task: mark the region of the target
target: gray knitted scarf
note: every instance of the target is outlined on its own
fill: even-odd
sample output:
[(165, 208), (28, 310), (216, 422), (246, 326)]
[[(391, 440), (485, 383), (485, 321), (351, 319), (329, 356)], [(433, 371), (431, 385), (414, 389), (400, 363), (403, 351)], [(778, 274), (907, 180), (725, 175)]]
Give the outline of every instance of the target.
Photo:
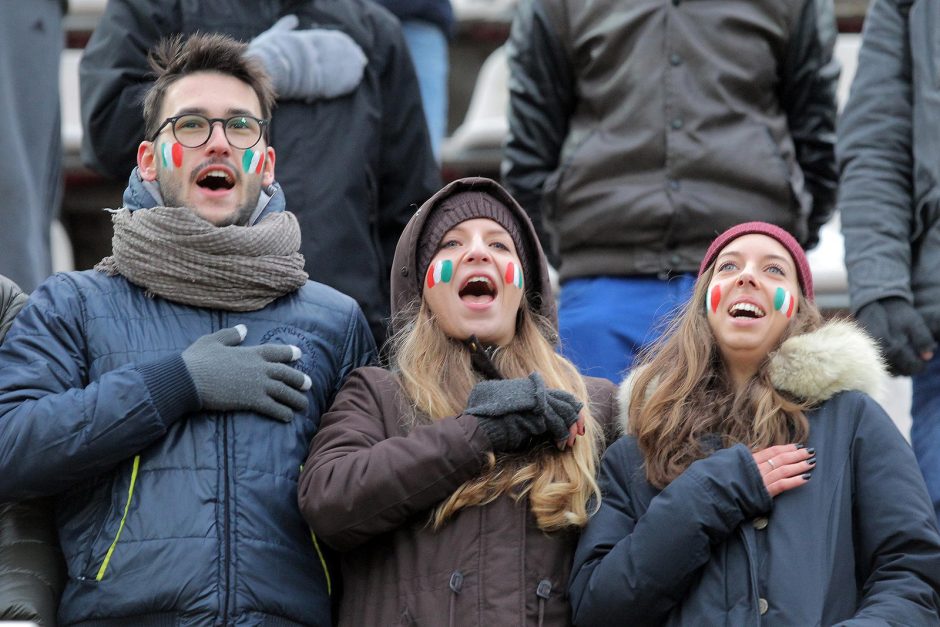
[(272, 213), (254, 225), (217, 227), (197, 216), (192, 210), (184, 208), (157, 207), (132, 211), (123, 208), (113, 213), (112, 255), (101, 260), (94, 268), (111, 276), (119, 274), (134, 284), (144, 287), (149, 295), (192, 306), (232, 311), (254, 311), (262, 308), (274, 300), (301, 287), (307, 280), (303, 256), (298, 252), (301, 238), (299, 226), (294, 214), (287, 212)]

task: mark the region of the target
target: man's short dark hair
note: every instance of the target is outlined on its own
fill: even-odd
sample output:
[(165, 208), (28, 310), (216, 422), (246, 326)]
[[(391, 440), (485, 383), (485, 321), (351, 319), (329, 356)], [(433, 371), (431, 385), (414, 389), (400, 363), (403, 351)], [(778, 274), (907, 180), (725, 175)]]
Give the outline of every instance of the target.
[[(148, 59), (157, 80), (146, 95), (143, 104), (145, 127), (145, 137), (149, 139), (164, 121), (159, 117), (166, 92), (173, 83), (188, 75), (199, 72), (215, 72), (234, 77), (249, 85), (255, 92), (260, 102), (262, 119), (270, 119), (275, 100), (275, 94), (271, 81), (260, 62), (253, 58), (244, 56), (247, 45), (225, 35), (196, 33), (186, 39), (181, 35), (164, 38), (151, 50)], [(268, 125), (265, 130), (266, 140)]]

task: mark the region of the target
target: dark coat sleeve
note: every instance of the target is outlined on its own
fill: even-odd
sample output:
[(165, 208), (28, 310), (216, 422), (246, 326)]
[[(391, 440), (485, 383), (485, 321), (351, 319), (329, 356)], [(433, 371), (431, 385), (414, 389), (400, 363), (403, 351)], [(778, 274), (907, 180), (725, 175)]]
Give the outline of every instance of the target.
[(862, 415), (853, 443), (852, 457), (853, 461), (854, 505), (856, 562), (864, 574), (860, 579), (862, 597), (858, 612), (846, 625), (892, 624), (913, 625), (940, 625), (940, 534), (932, 505), (911, 448), (879, 405), (866, 396), (859, 395)]
[(375, 368), (365, 368), (353, 372), (340, 392), (330, 410), (322, 418), (320, 430), (314, 438), (299, 481), (299, 501), (301, 512), (317, 536), (337, 550), (349, 550), (378, 535), (397, 528), (416, 515), (424, 514), (452, 494), (455, 489), (481, 471), (489, 442), (479, 428), (475, 416), (463, 415), (413, 427), (405, 436), (400, 424), (407, 418), (400, 414), (398, 383), (385, 371)]
[(590, 520), (581, 537), (575, 555), (569, 589), (575, 625), (609, 625), (610, 616), (615, 616), (625, 625), (658, 625), (692, 584), (697, 571), (709, 560), (711, 546), (725, 540), (743, 520), (770, 511), (772, 502), (750, 452), (743, 444), (724, 449), (696, 462), (658, 494), (643, 477), (641, 456), (633, 438), (624, 436), (609, 448), (602, 462), (599, 480), (603, 496), (600, 510)]
[(911, 58), (906, 20), (895, 0), (874, 0), (868, 15), (856, 73), (848, 101), (840, 119), (837, 151), (841, 172), (841, 182), (839, 204), (852, 311), (856, 312), (870, 302), (896, 296), (913, 303), (910, 281), (910, 270), (912, 263), (911, 238), (915, 225), (913, 217), (912, 91)]
[(806, 188), (813, 198), (813, 207), (808, 219), (807, 240), (801, 243), (808, 248), (818, 244), (819, 230), (830, 218), (834, 212), (838, 179), (835, 154), (837, 104), (836, 93), (840, 68), (833, 54), (837, 34), (832, 0), (807, 0), (799, 15), (782, 71), (780, 100), (785, 111), (798, 162), (802, 170)]
[(379, 42), (384, 44), (384, 49), (377, 50), (373, 58), (384, 60), (380, 78), (382, 97), (382, 127), (378, 209), (380, 243), (385, 261), (385, 277), (389, 276), (396, 246), (403, 229), (419, 206), (441, 187), (440, 171), (432, 150), (415, 70), (403, 36), (399, 29), (391, 29), (386, 25)]
[[(173, 397), (184, 393), (181, 381), (164, 375), (171, 372), (158, 363), (148, 372), (131, 364), (106, 373), (94, 381), (88, 381), (89, 358), (92, 352), (84, 341), (81, 316), (84, 309), (78, 289), (64, 273), (49, 278), (31, 296), (0, 347), (0, 502), (50, 495), (104, 471), (156, 441), (182, 413), (161, 413), (161, 409), (174, 404)], [(179, 356), (172, 372), (185, 374), (187, 385), (195, 391)], [(167, 399), (167, 406), (158, 397)]]
[(122, 180), (126, 179), (135, 165), (138, 145), (144, 139), (143, 98), (153, 83), (147, 60), (148, 51), (166, 34), (180, 32), (179, 24), (173, 23), (177, 14), (174, 0), (110, 0), (83, 54), (79, 67), (81, 115), (83, 128), (82, 157), (85, 164), (103, 174)]
[(543, 213), (542, 200), (545, 182), (558, 166), (562, 147), (568, 132), (570, 117), (575, 105), (575, 89), (573, 71), (564, 44), (556, 29), (560, 22), (549, 15), (543, 0), (523, 0), (519, 5), (506, 46), (509, 68), (509, 131), (502, 164), (502, 178), (507, 188), (531, 218), (544, 249), (554, 264), (558, 265)]

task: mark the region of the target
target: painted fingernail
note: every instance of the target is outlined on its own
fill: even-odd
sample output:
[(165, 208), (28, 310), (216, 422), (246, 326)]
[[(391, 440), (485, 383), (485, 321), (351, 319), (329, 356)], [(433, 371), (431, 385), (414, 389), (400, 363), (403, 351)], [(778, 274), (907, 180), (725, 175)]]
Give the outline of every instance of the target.
[(815, 448), (809, 448), (805, 450), (810, 456), (814, 456), (815, 454)]
[(812, 474), (811, 472), (807, 472), (800, 476), (806, 481), (809, 481), (811, 478)]
[(817, 460), (816, 461), (816, 457), (814, 457), (807, 460), (806, 461), (807, 464), (811, 466), (815, 465)]

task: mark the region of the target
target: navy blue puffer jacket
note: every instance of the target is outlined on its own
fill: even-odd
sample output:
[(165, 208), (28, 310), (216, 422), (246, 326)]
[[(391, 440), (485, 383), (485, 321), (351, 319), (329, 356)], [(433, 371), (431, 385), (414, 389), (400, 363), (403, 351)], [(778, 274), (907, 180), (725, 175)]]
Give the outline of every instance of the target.
[[(57, 274), (40, 286), (11, 328), (0, 354), (0, 502), (55, 494), (59, 533), (69, 577), (59, 611), (59, 624), (208, 625), (330, 625), (329, 575), (316, 542), (299, 513), (296, 500), (297, 478), (320, 419), (348, 372), (371, 361), (375, 350), (366, 322), (354, 300), (313, 281), (258, 311), (239, 313), (195, 308), (151, 297), (125, 279), (90, 271)], [(238, 324), (246, 325), (248, 333), (242, 345), (271, 343), (299, 345), (304, 356), (294, 364), (312, 378), (308, 412), (285, 424), (250, 413), (187, 412), (194, 389), (179, 354), (200, 336)]]

